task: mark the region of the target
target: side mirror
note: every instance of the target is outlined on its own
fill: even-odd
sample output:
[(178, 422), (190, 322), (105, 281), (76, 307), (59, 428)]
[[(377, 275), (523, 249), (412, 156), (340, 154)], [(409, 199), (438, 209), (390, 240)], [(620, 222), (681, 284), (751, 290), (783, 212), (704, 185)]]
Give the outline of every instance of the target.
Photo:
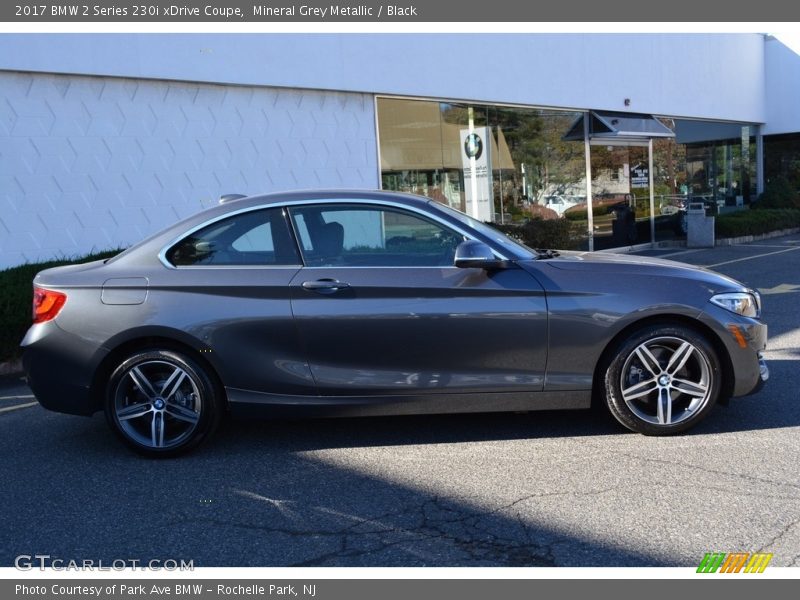
[(454, 262), (454, 266), (460, 268), (480, 268), (488, 270), (506, 268), (508, 265), (507, 261), (497, 258), (492, 250), (489, 246), (482, 242), (474, 240), (467, 240), (460, 243), (456, 248)]

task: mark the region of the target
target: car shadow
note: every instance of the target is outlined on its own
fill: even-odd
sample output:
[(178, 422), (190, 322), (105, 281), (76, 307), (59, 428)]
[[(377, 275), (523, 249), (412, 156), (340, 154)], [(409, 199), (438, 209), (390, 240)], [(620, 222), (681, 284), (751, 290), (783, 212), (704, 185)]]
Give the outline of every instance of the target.
[(253, 443), (265, 437), (281, 440), (282, 446), (292, 451), (304, 451), (335, 448), (440, 444), (547, 438), (615, 435), (627, 432), (607, 415), (594, 410), (572, 410), (568, 411), (544, 411), (513, 413), (485, 413), (312, 419), (263, 419), (247, 420), (231, 419), (218, 437), (220, 445), (247, 438)]
[[(459, 475), (429, 453), (416, 453), (423, 473), (442, 468), (430, 486), (424, 476), (399, 477), (332, 460), (308, 449), (353, 447), (356, 453), (368, 444), (432, 443), (518, 437), (539, 436), (578, 434), (591, 426), (587, 418), (546, 415), (538, 431), (529, 417), (482, 416), (443, 418), (359, 419), (293, 422), (234, 423), (201, 449), (175, 460), (154, 460), (137, 457), (119, 444), (98, 415), (90, 419), (57, 415), (35, 407), (4, 422), (14, 431), (14, 440), (0, 471), (8, 485), (0, 525), (4, 533), (0, 564), (11, 565), (17, 555), (39, 552), (68, 561), (160, 560), (191, 560), (196, 566), (661, 566), (681, 560), (665, 552), (661, 555), (616, 543), (613, 532), (598, 537), (536, 516), (578, 502), (593, 506), (595, 496), (617, 493), (606, 484), (573, 485), (568, 479), (546, 483), (511, 479), (500, 490), (488, 489), (478, 480), (462, 485), (461, 477), (480, 476), (464, 465)], [(371, 460), (386, 450), (369, 450)]]
[(769, 360), (770, 378), (759, 392), (750, 396), (731, 399), (729, 406), (716, 408), (714, 413), (687, 434), (706, 434), (751, 431), (796, 427), (800, 427), (800, 395), (795, 382), (800, 363), (796, 360)]

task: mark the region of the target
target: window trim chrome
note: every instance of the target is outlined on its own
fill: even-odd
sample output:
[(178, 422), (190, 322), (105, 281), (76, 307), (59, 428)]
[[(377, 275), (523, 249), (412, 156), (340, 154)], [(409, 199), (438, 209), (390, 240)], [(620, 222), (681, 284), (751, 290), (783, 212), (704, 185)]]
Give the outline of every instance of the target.
[[(193, 265), (177, 266), (170, 263), (166, 258), (166, 253), (177, 243), (196, 232), (204, 228), (227, 218), (250, 212), (272, 208), (290, 208), (295, 206), (335, 204), (339, 205), (358, 204), (384, 206), (410, 212), (436, 222), (462, 235), (471, 240), (476, 240), (474, 234), (436, 215), (402, 203), (384, 199), (362, 198), (316, 198), (318, 199), (289, 200), (266, 203), (239, 209), (209, 219), (186, 231), (173, 239), (161, 249), (157, 256), (162, 265), (171, 270), (194, 269), (218, 269), (222, 268), (257, 269), (289, 267), (290, 268), (366, 268), (357, 266), (309, 267), (303, 262), (298, 265)], [(502, 260), (514, 260), (496, 249), (492, 248), (493, 252)], [(435, 266), (407, 267), (389, 267), (393, 268), (430, 268), (441, 269), (450, 267)], [(291, 215), (284, 215), (283, 218), (289, 218), (289, 225), (297, 243), (296, 233), (292, 227)], [(385, 267), (365, 267), (369, 268), (387, 268)]]

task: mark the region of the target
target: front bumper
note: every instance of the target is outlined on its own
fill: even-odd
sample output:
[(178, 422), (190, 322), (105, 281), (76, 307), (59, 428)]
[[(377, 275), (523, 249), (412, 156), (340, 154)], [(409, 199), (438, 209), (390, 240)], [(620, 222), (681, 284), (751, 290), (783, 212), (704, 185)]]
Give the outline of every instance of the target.
[(760, 377), (756, 385), (747, 395), (755, 394), (763, 388), (765, 384), (769, 379), (770, 374), (768, 365), (763, 357), (761, 352), (758, 352), (758, 360)]
[(723, 344), (730, 364), (729, 374), (734, 380), (730, 384), (731, 395), (735, 397), (750, 395), (760, 390), (769, 378), (769, 368), (762, 354), (766, 347), (768, 326), (759, 320), (735, 314), (709, 303), (706, 310), (701, 316), (701, 320), (715, 332)]

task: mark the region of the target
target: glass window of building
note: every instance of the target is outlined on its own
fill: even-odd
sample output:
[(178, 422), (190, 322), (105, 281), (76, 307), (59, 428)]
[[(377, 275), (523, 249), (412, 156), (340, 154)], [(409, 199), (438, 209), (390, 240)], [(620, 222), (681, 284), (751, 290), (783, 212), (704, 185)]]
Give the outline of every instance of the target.
[(800, 134), (786, 134), (780, 135), (764, 136), (764, 163), (765, 183), (767, 188), (777, 184), (787, 185), (790, 190), (796, 194), (800, 194)]
[(570, 207), (585, 201), (585, 169), (583, 144), (561, 139), (580, 113), (532, 108), (505, 107), (389, 98), (378, 98), (378, 115), (382, 184), (383, 188), (425, 195), (484, 221), (503, 223), (520, 222), (532, 216), (557, 219)]
[[(712, 213), (741, 209), (756, 198), (755, 127), (749, 124), (686, 120), (660, 116), (657, 124), (650, 115), (548, 109), (378, 97), (377, 104), (382, 188), (427, 196), (482, 221), (506, 225), (524, 222), (533, 217), (548, 219), (566, 218), (573, 223), (573, 235), (581, 247), (600, 249), (672, 240), (686, 236), (686, 208), (689, 201), (704, 201)], [(773, 145), (765, 144), (766, 157), (774, 156), (772, 173), (793, 173), (800, 162), (786, 144), (777, 139)], [(592, 203), (587, 203), (587, 150), (582, 121), (589, 114), (589, 147)], [(621, 135), (604, 135), (600, 118), (605, 118), (612, 127), (619, 120)]]

